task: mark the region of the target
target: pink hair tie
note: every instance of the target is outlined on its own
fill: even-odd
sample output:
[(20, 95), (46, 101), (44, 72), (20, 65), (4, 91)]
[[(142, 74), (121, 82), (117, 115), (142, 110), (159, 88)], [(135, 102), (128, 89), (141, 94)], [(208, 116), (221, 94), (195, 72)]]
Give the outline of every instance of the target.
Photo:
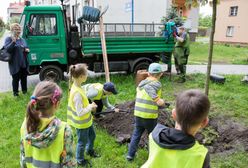
[(59, 89), (57, 88), (54, 92), (53, 96), (52, 96), (51, 100), (53, 103), (53, 104), (57, 103), (61, 95), (61, 93)]
[(37, 104), (37, 100), (36, 96), (31, 96), (31, 103), (34, 107), (34, 108), (38, 107), (36, 106)]

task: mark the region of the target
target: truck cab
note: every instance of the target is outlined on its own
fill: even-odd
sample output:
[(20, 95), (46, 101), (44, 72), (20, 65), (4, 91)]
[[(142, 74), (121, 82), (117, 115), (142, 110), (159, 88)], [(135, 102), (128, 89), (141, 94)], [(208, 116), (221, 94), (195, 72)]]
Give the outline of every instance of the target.
[(67, 70), (67, 66), (68, 62), (67, 57), (67, 48), (66, 39), (67, 37), (65, 27), (65, 23), (63, 17), (63, 9), (59, 6), (26, 6), (22, 15), (21, 22), (23, 29), (23, 38), (27, 41), (30, 51), (28, 58), (30, 66), (29, 70), (31, 74), (36, 74), (40, 73), (40, 79), (43, 80), (47, 77), (47, 73), (54, 72), (58, 79), (63, 79), (63, 72)]

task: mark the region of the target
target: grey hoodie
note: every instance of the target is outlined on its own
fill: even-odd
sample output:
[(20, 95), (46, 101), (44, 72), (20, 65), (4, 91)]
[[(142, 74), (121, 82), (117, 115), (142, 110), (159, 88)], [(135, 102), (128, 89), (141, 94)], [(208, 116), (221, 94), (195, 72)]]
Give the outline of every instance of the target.
[(159, 90), (160, 90), (162, 86), (160, 82), (158, 80), (154, 80), (146, 79), (144, 80), (142, 80), (138, 86), (141, 89), (145, 89), (146, 93), (153, 99), (155, 99), (159, 96), (157, 95)]

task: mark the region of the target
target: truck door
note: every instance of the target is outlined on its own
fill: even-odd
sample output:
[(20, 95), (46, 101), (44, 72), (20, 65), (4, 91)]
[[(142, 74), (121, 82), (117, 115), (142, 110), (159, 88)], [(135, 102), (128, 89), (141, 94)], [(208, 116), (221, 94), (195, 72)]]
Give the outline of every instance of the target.
[(55, 62), (61, 64), (67, 64), (66, 52), (65, 33), (61, 13), (57, 12), (59, 13), (30, 13), (29, 18), (28, 24), (29, 28), (29, 32), (27, 37), (26, 39), (30, 49), (29, 61), (31, 66), (40, 65), (44, 63), (48, 64), (49, 61), (51, 64)]

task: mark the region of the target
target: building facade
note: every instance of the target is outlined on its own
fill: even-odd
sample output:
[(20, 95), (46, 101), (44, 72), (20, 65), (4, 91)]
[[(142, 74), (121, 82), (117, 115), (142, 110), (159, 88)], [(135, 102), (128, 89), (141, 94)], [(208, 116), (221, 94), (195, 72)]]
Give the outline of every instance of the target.
[(61, 3), (60, 0), (29, 0), (32, 6), (33, 5), (59, 5)]
[[(199, 8), (191, 8), (189, 9), (185, 7), (185, 0), (157, 0), (155, 1), (149, 0), (91, 0), (64, 0), (64, 3), (66, 6), (68, 20), (73, 21), (72, 13), (74, 8), (75, 21), (83, 15), (83, 6), (92, 6), (92, 7), (104, 9), (108, 7), (107, 11), (104, 15), (104, 23), (108, 23), (112, 24), (115, 23), (120, 24), (114, 27), (109, 26), (108, 29), (125, 29), (125, 31), (131, 31), (130, 24), (134, 23), (135, 24), (156, 24), (161, 23), (162, 16), (166, 16), (168, 10), (172, 5), (178, 7), (178, 14), (183, 17), (187, 17), (185, 24), (186, 28), (188, 28), (190, 33), (197, 34), (198, 28)], [(146, 27), (143, 25), (139, 26), (134, 24), (133, 31), (150, 31), (150, 29), (155, 29), (156, 32), (160, 31), (160, 26), (153, 26), (149, 25)], [(31, 5), (57, 4), (61, 4), (59, 0), (31, 0)], [(125, 23), (126, 25), (119, 25)], [(97, 29), (97, 25), (95, 28)]]
[(248, 12), (248, 0), (221, 0), (219, 5), (217, 7), (217, 16), (216, 23), (215, 36), (214, 40), (217, 42), (225, 43), (229, 43), (248, 44), (248, 35), (247, 30), (248, 24), (247, 20)]
[(25, 5), (23, 1), (22, 3), (21, 0), (19, 2), (9, 3), (9, 7), (7, 9), (7, 18), (8, 22), (12, 17), (20, 17), (23, 11)]

